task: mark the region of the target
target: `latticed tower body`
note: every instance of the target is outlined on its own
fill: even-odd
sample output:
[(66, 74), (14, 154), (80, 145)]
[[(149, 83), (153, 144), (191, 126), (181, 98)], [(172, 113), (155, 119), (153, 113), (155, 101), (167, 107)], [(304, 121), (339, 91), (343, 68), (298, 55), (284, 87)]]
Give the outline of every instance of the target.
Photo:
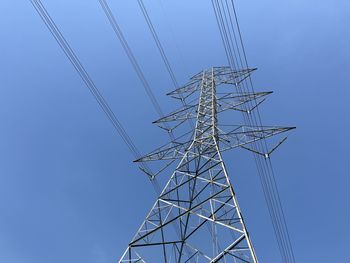
[[(119, 262), (200, 262), (231, 262), (238, 263), (245, 262), (254, 263), (258, 261), (250, 238), (232, 185), (223, 161), (221, 152), (232, 148), (243, 147), (248, 149), (249, 145), (257, 141), (291, 129), (279, 127), (250, 127), (243, 125), (224, 125), (231, 130), (225, 133), (218, 122), (218, 113), (231, 109), (248, 112), (258, 105), (269, 92), (251, 93), (245, 93), (236, 88), (242, 80), (248, 77), (252, 70), (233, 71), (227, 67), (219, 67), (204, 71), (192, 77), (188, 84), (168, 94), (183, 101), (199, 92), (199, 98), (193, 104), (186, 104), (181, 108), (155, 122), (161, 127), (168, 130), (173, 130), (186, 120), (195, 119), (188, 139), (183, 136), (139, 159), (140, 162), (159, 160), (165, 160), (171, 162), (180, 160), (169, 180), (151, 209), (145, 220), (133, 238)], [(217, 92), (218, 86), (227, 86), (231, 89), (227, 92)]]

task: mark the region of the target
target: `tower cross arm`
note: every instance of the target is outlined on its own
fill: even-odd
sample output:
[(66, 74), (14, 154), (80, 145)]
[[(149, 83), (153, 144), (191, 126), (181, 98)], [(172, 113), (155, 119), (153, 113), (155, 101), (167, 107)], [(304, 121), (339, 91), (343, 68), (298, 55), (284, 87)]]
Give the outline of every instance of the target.
[[(225, 132), (221, 130), (219, 132), (219, 139), (220, 147), (221, 151), (226, 151), (231, 149), (240, 147), (244, 149), (251, 150), (247, 146), (261, 140), (264, 140), (282, 133), (288, 132), (296, 128), (296, 127), (267, 126), (252, 126), (242, 125), (240, 126), (232, 126), (232, 130)], [(272, 150), (267, 153), (261, 153), (257, 151), (256, 153), (260, 154), (265, 156), (266, 154), (271, 153), (287, 139), (285, 137), (281, 142), (276, 145)]]

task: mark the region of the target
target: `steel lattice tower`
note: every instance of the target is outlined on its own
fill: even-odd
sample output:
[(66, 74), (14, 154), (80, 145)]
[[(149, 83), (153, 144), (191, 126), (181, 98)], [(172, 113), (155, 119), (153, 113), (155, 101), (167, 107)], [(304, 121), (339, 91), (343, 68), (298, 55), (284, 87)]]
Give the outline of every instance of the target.
[[(203, 71), (192, 77), (186, 85), (167, 94), (182, 101), (183, 107), (154, 122), (159, 126), (167, 130), (172, 131), (186, 121), (192, 119), (196, 122), (191, 124), (192, 130), (188, 133), (155, 150), (137, 161), (141, 162), (161, 160), (171, 163), (180, 160), (173, 173), (123, 255), (119, 262), (196, 262), (200, 263), (211, 262), (257, 263), (258, 261), (233, 188), (222, 158), (222, 152), (234, 148), (242, 148), (249, 149), (250, 145), (258, 141), (292, 129), (292, 127), (252, 126), (242, 125), (226, 125), (222, 127), (218, 121), (218, 114), (228, 110), (244, 111), (248, 113), (261, 103), (270, 92), (244, 92), (239, 89), (240, 83), (247, 78), (254, 69), (235, 71), (228, 67), (217, 67)], [(197, 99), (187, 102), (192, 97), (197, 97)], [(263, 153), (267, 158), (269, 153)]]

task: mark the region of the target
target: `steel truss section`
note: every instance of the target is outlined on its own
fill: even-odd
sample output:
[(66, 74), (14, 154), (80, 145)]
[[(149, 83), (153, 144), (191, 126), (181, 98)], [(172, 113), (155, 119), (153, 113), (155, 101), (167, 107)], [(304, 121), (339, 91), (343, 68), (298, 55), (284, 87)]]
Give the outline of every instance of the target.
[[(222, 152), (234, 148), (241, 148), (253, 151), (248, 145), (290, 130), (294, 127), (230, 125), (219, 125), (218, 114), (229, 109), (251, 111), (261, 103), (270, 92), (247, 93), (219, 90), (221, 85), (232, 85), (237, 87), (243, 79), (247, 78), (254, 69), (249, 69), (238, 71), (233, 71), (228, 67), (217, 67), (203, 71), (191, 78), (189, 83), (167, 94), (184, 102), (184, 107), (154, 122), (160, 127), (173, 129), (190, 119), (196, 119), (196, 126), (190, 131), (135, 161), (140, 162), (161, 160), (170, 161), (179, 160), (178, 164), (144, 221), (132, 239), (119, 262), (165, 262), (169, 263), (196, 262), (204, 263), (209, 262), (258, 263), (257, 258), (244, 221), (237, 199), (222, 158)], [(199, 99), (189, 103), (185, 102), (199, 91)], [(284, 139), (268, 153), (258, 153), (266, 157), (286, 139)], [(248, 102), (253, 105), (250, 109), (241, 106)], [(176, 123), (165, 127), (163, 123)]]

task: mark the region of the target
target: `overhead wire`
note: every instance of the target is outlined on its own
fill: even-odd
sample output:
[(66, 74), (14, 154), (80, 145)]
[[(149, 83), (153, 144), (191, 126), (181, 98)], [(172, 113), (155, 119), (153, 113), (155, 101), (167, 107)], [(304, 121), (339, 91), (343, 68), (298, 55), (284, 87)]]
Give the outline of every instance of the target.
[[(284, 239), (280, 237), (283, 236), (283, 232), (281, 230), (280, 221), (276, 213), (275, 199), (273, 194), (274, 190), (273, 187), (271, 190), (270, 178), (266, 176), (266, 168), (263, 164), (262, 166), (261, 158), (255, 156), (255, 160), (256, 160), (259, 173), (262, 175), (262, 179), (263, 187), (268, 188), (264, 190), (264, 194), (266, 194), (265, 197), (267, 196), (267, 202), (270, 207), (269, 211), (271, 216), (272, 216), (272, 220), (274, 227), (278, 243), (282, 253), (281, 253), (283, 258), (286, 259), (286, 254), (289, 252), (286, 252), (285, 244)], [(245, 118), (249, 120), (248, 121), (250, 124), (252, 121), (249, 115)], [(248, 88), (245, 82), (243, 82), (243, 85), (245, 85), (245, 91), (246, 93)], [(258, 143), (258, 147), (260, 151), (262, 151), (261, 150)], [(223, 9), (224, 14), (227, 13)], [(221, 1), (221, 4), (223, 4), (223, 1)], [(225, 19), (227, 19), (226, 16), (225, 14)], [(256, 147), (256, 145), (253, 146)], [(226, 3), (227, 5), (227, 0)]]
[[(108, 2), (105, 0), (98, 0), (114, 32), (122, 46), (130, 61), (148, 96), (153, 106), (158, 114), (159, 118), (163, 118), (164, 114), (144, 74), (136, 58), (131, 49), (129, 44), (124, 35), (115, 16), (109, 6)], [(165, 127), (167, 128), (168, 134), (171, 140), (175, 139), (173, 132), (170, 128), (166, 122)], [(155, 179), (152, 176), (151, 179)]]
[(168, 58), (160, 41), (157, 33), (154, 27), (147, 10), (142, 0), (138, 0), (138, 4), (142, 12), (152, 36), (164, 63), (167, 70), (169, 74), (175, 88), (179, 87), (179, 85), (174, 73), (174, 72), (169, 62)]
[[(254, 158), (257, 165), (258, 171), (262, 180), (262, 183), (265, 197), (269, 207), (270, 207), (269, 211), (273, 224), (278, 243), (283, 259), (286, 260), (286, 255), (285, 242), (281, 236), (283, 235), (276, 210), (275, 205), (275, 199), (273, 194), (274, 190), (271, 186), (270, 181), (267, 175), (267, 171), (265, 167), (261, 157), (254, 155)], [(235, 34), (233, 26), (230, 29), (226, 13), (228, 13), (230, 18), (231, 18), (230, 12), (225, 12), (228, 11), (227, 0), (226, 3), (227, 9), (226, 11), (223, 5), (223, 1), (221, 0), (221, 4), (223, 8), (222, 12), (220, 9), (219, 3), (217, 2), (218, 7), (217, 7), (220, 19), (225, 31), (226, 31), (225, 27), (227, 27), (228, 33), (225, 34), (231, 37), (226, 37), (227, 45), (232, 46), (233, 51), (236, 48), (232, 45), (233, 41), (231, 36)], [(230, 61), (231, 59), (233, 65), (235, 61), (238, 65), (238, 69), (243, 69), (244, 67), (242, 61), (238, 59), (234, 51), (234, 58), (231, 53)], [(254, 114), (244, 115), (246, 123), (250, 125), (257, 123), (249, 117)], [(246, 81), (242, 81), (243, 88), (243, 92), (250, 92), (249, 88)], [(259, 151), (263, 151), (259, 145), (259, 143), (254, 143), (252, 148), (258, 148)], [(235, 40), (237, 51), (239, 48)], [(231, 21), (231, 26), (232, 24), (232, 18)]]
[[(120, 42), (130, 61), (140, 80), (146, 91), (146, 92), (150, 99), (160, 118), (162, 118), (164, 115), (145, 77), (131, 49), (126, 39), (125, 38), (119, 25), (106, 0), (99, 0), (99, 2), (112, 27), (112, 28)], [(157, 177), (150, 177), (151, 181), (156, 193), (160, 194), (161, 191)], [(168, 128), (168, 134), (172, 141), (174, 140), (174, 136), (172, 131)], [(180, 238), (181, 234), (178, 228), (173, 224), (175, 231)], [(188, 248), (185, 248), (186, 252), (189, 254)], [(145, 164), (142, 161), (141, 164)]]
[[(276, 237), (282, 257), (285, 262), (294, 262), (294, 256), (286, 223), (274, 175), (270, 158), (266, 158), (254, 155), (254, 157), (261, 180), (263, 188), (264, 195), (269, 208), (269, 212), (272, 220)], [(237, 62), (239, 68), (248, 68), (248, 64), (244, 46), (236, 12), (233, 1), (230, 2), (233, 10), (232, 15), (229, 9), (228, 1), (225, 0), (226, 8), (223, 1), (212, 0), (212, 4), (227, 58), (231, 67), (235, 70), (238, 69), (234, 62)], [(245, 122), (249, 124), (254, 124), (262, 128), (260, 115), (257, 108), (257, 116), (254, 111), (244, 115)], [(254, 92), (252, 81), (249, 74), (249, 83), (245, 79), (242, 84), (244, 92)], [(253, 147), (257, 148), (260, 152), (267, 151), (267, 144), (264, 139), (264, 142), (254, 143)], [(237, 39), (232, 20), (232, 16), (234, 16), (239, 38), (238, 42)], [(235, 46), (239, 57), (232, 55), (231, 46), (233, 51)], [(234, 36), (234, 40), (228, 36)], [(244, 57), (244, 64), (242, 61), (242, 57)], [(233, 33), (231, 34), (227, 33), (227, 31)], [(241, 47), (237, 43), (240, 42)]]
[(108, 19), (113, 30), (118, 38), (134, 69), (144, 88), (147, 94), (150, 99), (153, 106), (160, 117), (164, 116), (163, 112), (151, 88), (142, 71), (140, 66), (137, 61), (121, 29), (106, 0), (99, 0), (99, 2), (104, 12)]
[[(291, 244), (290, 238), (282, 205), (278, 189), (276, 183), (276, 181), (272, 165), (271, 158), (264, 158), (264, 160), (268, 170), (268, 177), (270, 181), (270, 185), (273, 190), (274, 194), (272, 196), (276, 204), (276, 212), (278, 215), (279, 224), (281, 229), (284, 245), (285, 243), (286, 256), (290, 262), (295, 262), (293, 250)], [(242, 47), (244, 58), (247, 68), (248, 64), (247, 60), (240, 30), (237, 15), (234, 6), (233, 1), (231, 1), (233, 10), (234, 10), (236, 22), (240, 40)], [(258, 123), (261, 127), (261, 119), (259, 109), (257, 109), (257, 113)], [(249, 83), (251, 87), (252, 92), (254, 92), (254, 89), (251, 77), (249, 79)], [(267, 144), (265, 139), (259, 143), (265, 143), (265, 151), (267, 151)]]
[(163, 13), (164, 24), (166, 24), (168, 31), (169, 32), (172, 39), (172, 43), (173, 43), (177, 52), (180, 63), (181, 63), (182, 69), (186, 75), (189, 75), (190, 70), (189, 72), (188, 66), (184, 59), (183, 53), (179, 46), (178, 39), (175, 34), (174, 29), (168, 18), (169, 18), (169, 15), (166, 8), (164, 2), (163, 4), (163, 0), (159, 0), (160, 5)]
[[(165, 51), (162, 45), (156, 30), (145, 6), (143, 2), (143, 0), (138, 0), (138, 3), (147, 25), (150, 31), (154, 41), (160, 54), (164, 64), (168, 72), (173, 84), (175, 89), (179, 88), (179, 84), (173, 70)], [(181, 102), (183, 106), (187, 106), (182, 94), (180, 94), (180, 96)], [(192, 120), (189, 120), (189, 124), (192, 129), (194, 128), (194, 124)]]
[[(290, 262), (295, 262), (295, 259), (290, 237), (283, 209), (281, 202), (280, 195), (277, 186), (274, 171), (272, 166), (272, 162), (270, 158), (266, 159), (265, 160), (269, 168), (271, 175), (271, 180), (272, 188), (274, 188), (276, 196), (276, 201), (278, 202), (277, 206), (279, 211), (281, 214), (281, 220), (284, 222), (281, 222), (281, 227), (285, 229), (282, 231), (286, 236), (286, 243), (288, 255)], [(239, 24), (235, 6), (233, 0), (230, 0), (231, 3), (234, 15), (240, 42), (241, 44), (244, 60), (246, 66), (248, 69), (248, 62), (246, 53), (243, 41), (242, 35)], [(259, 125), (262, 126), (262, 123), (259, 109), (257, 107), (257, 113)], [(254, 92), (254, 86), (252, 80), (252, 79), (249, 75), (249, 83), (251, 87), (252, 92)], [(262, 143), (266, 144), (265, 145), (265, 149), (267, 149), (267, 143), (265, 139)]]
[[(227, 31), (225, 27), (225, 21), (224, 23), (222, 12), (220, 8), (219, 3), (218, 1), (212, 1), (214, 12), (219, 28), (221, 36), (224, 46), (226, 54), (229, 64), (233, 70), (239, 70), (239, 68), (244, 68), (242, 67), (237, 67), (236, 64), (236, 60), (232, 57), (231, 46), (229, 42), (228, 37)], [(260, 176), (262, 180), (263, 190), (263, 192), (269, 208), (269, 212), (273, 223), (274, 227), (276, 223), (274, 212), (273, 211), (270, 197), (267, 192), (267, 187), (265, 179)], [(256, 163), (259, 175), (260, 175), (264, 172), (261, 169), (261, 164), (260, 166), (258, 158), (255, 154), (254, 157)], [(275, 232), (276, 235), (279, 248), (283, 251), (282, 255), (284, 258), (284, 251), (282, 247), (278, 232)], [(249, 119), (248, 119), (246, 115), (243, 115), (246, 125), (251, 124)], [(239, 89), (236, 91), (241, 94), (244, 92)], [(273, 214), (271, 214), (271, 209), (272, 211)]]
[[(115, 129), (121, 137), (124, 142), (135, 159), (140, 158), (141, 156), (140, 152), (119, 120), (101, 93), (73, 50), (54, 21), (43, 4), (42, 4), (41, 0), (30, 0), (30, 1), (40, 17), (47, 27), (54, 38), (81, 78), (90, 92), (94, 97), (97, 102), (112, 124)], [(141, 164), (143, 168), (150, 173), (152, 173), (149, 167), (145, 164)]]

